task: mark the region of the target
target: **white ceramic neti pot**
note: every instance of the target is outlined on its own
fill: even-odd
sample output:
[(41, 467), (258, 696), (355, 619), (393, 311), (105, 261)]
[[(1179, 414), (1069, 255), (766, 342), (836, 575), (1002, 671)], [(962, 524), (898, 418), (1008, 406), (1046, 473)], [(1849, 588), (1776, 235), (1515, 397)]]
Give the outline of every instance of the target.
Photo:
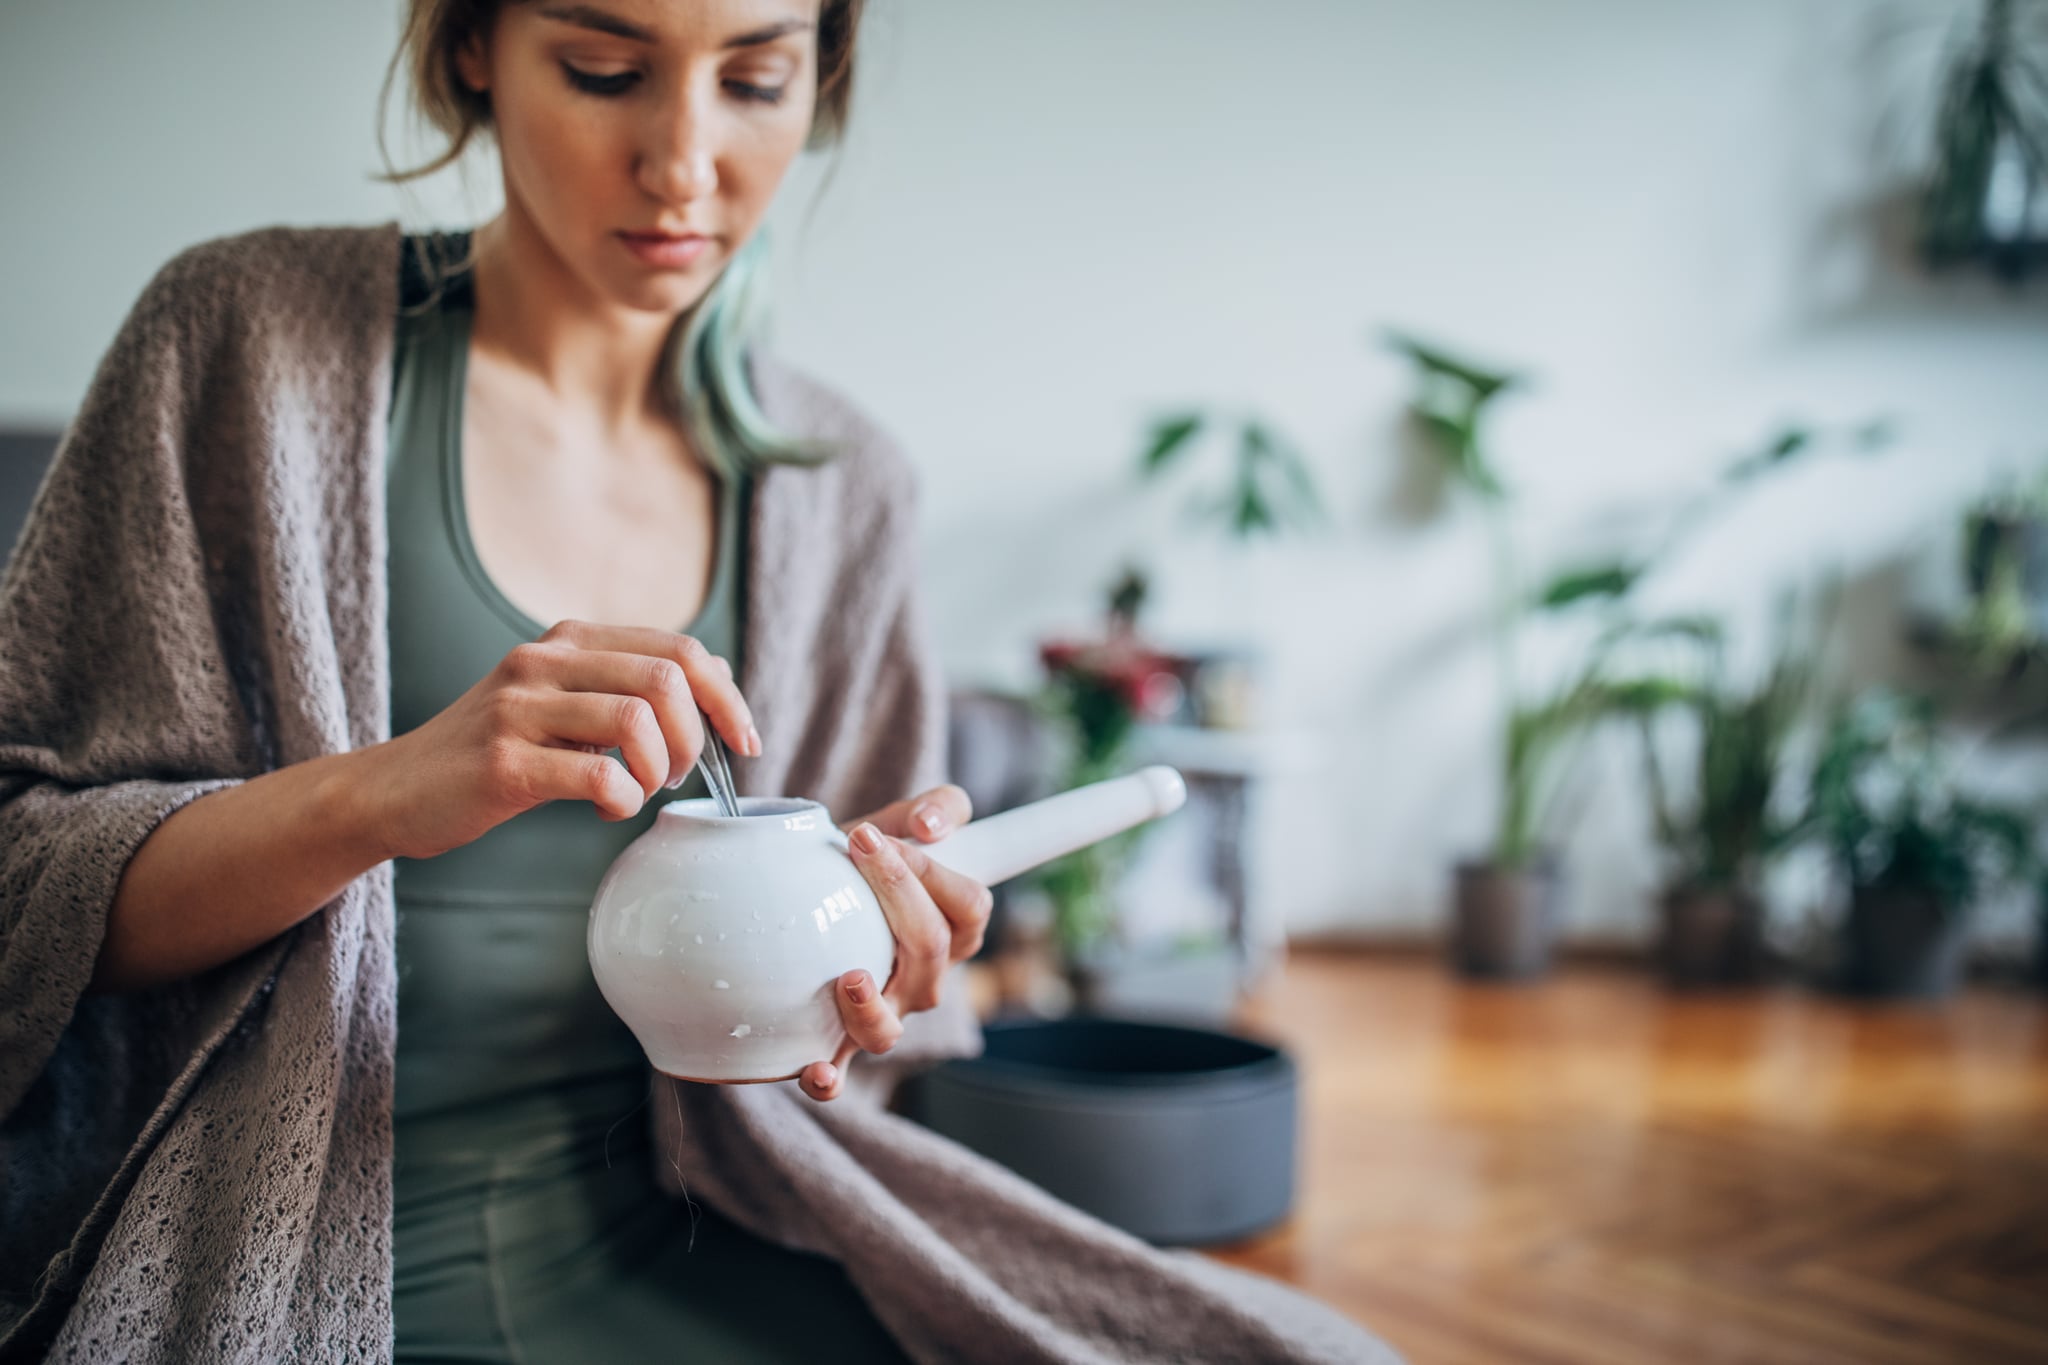
[[(656, 1069), (679, 1078), (730, 1083), (790, 1079), (811, 1062), (831, 1059), (844, 1035), (831, 987), (846, 971), (862, 967), (880, 984), (889, 978), (896, 946), (882, 910), (846, 851), (846, 838), (816, 801), (745, 797), (738, 817), (724, 817), (714, 799), (674, 801), (663, 807), (653, 826), (619, 855), (600, 883), (590, 914), (587, 943), (593, 974), (608, 1003), (634, 1032)], [(1186, 786), (1173, 768), (1152, 767), (973, 822), (926, 849), (940, 862), (989, 886), (1043, 863), (1182, 806)]]

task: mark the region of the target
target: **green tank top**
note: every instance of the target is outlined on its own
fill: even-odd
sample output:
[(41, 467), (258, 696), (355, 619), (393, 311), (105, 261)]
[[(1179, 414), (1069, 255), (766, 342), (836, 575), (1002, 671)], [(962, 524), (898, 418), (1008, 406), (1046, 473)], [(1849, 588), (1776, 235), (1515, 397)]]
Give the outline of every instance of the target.
[[(553, 801), (497, 826), (476, 841), (429, 860), (396, 859), (400, 1017), (396, 1109), (399, 1118), (483, 1101), (566, 1080), (624, 1071), (638, 1085), (644, 1063), (630, 1034), (605, 1005), (589, 973), (584, 945), (585, 916), (596, 886), (616, 854), (650, 826), (664, 801), (700, 793), (695, 773), (689, 785), (651, 800), (634, 820), (607, 824), (588, 801)], [(462, 413), (471, 313), (459, 289), (428, 314), (403, 319), (398, 337), (388, 473), (392, 732), (402, 735), (439, 713), (495, 667), (509, 650), (546, 629), (508, 600), (483, 569), (470, 535), (462, 486)], [(707, 596), (697, 618), (677, 627), (728, 659), (737, 659), (741, 486), (729, 480), (719, 490), (715, 563)]]
[[(820, 1358), (899, 1365), (906, 1359), (838, 1264), (758, 1240), (714, 1210), (661, 1195), (646, 1112), (648, 1066), (635, 1040), (604, 1003), (589, 970), (584, 942), (589, 903), (611, 859), (651, 824), (665, 800), (702, 794), (697, 777), (650, 802), (634, 820), (607, 824), (587, 801), (552, 801), (432, 860), (395, 860), (399, 989), (394, 1129), (393, 1284), (397, 1365), (458, 1360), (488, 1365), (695, 1358), (780, 1365)], [(544, 632), (492, 583), (477, 557), (465, 515), (461, 463), (462, 408), (470, 329), (466, 279), (458, 279), (432, 312), (399, 323), (387, 469), (392, 732), (399, 735), (429, 720), (485, 676), (511, 648)], [(713, 579), (699, 616), (681, 628), (730, 660), (739, 659), (745, 482), (735, 480), (720, 487)]]
[[(652, 823), (664, 801), (702, 794), (695, 775), (678, 791), (659, 795), (633, 820), (607, 824), (588, 801), (552, 801), (432, 860), (396, 860), (398, 1023), (394, 1117), (393, 1292), (397, 1365), (464, 1360), (476, 1365), (693, 1358), (762, 1363), (812, 1361), (824, 1341), (837, 1361), (901, 1363), (904, 1356), (836, 1263), (762, 1242), (713, 1210), (669, 1200), (658, 1191), (647, 1115), (648, 1067), (635, 1039), (600, 997), (583, 946), (589, 904), (608, 864)], [(516, 646), (545, 632), (497, 588), (477, 557), (465, 512), (460, 443), (471, 315), (466, 275), (449, 279), (430, 312), (403, 315), (398, 327), (387, 475), (392, 733), (404, 734), (446, 709)], [(729, 479), (719, 489), (714, 570), (699, 616), (678, 628), (738, 662), (747, 483)], [(461, 259), (465, 238), (420, 239), (442, 260)], [(402, 292), (419, 297), (417, 270)]]

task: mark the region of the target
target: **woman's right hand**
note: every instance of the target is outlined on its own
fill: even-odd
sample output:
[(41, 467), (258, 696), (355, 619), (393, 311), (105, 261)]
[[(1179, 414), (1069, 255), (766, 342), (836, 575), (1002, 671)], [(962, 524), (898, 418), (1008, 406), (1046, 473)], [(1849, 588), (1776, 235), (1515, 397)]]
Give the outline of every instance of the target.
[[(691, 637), (653, 629), (563, 620), (533, 642), (517, 646), (484, 678), (432, 720), (368, 752), (377, 755), (375, 817), (392, 856), (426, 859), (471, 842), (502, 822), (552, 799), (589, 799), (609, 822), (632, 818), (660, 789), (682, 785), (704, 744), (700, 707), (736, 754), (759, 757), (760, 739), (729, 664)], [(624, 767), (607, 753), (619, 748)]]

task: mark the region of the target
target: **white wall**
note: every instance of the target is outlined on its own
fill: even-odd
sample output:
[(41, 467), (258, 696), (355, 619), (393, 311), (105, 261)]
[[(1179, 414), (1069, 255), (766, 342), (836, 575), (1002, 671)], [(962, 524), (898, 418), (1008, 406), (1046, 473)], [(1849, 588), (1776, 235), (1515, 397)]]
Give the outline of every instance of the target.
[[(1531, 554), (1579, 544), (1625, 509), (1663, 504), (1784, 417), (1898, 416), (1906, 439), (1881, 465), (1807, 470), (1675, 570), (1667, 595), (1754, 605), (1783, 576), (1821, 558), (1870, 564), (1896, 553), (1996, 464), (2048, 459), (2048, 293), (2013, 296), (1972, 281), (1929, 286), (1885, 264), (1864, 208), (1910, 169), (1926, 62), (1954, 5), (1872, 6), (1857, 0), (1612, 0), (1253, 3), (1249, 0), (878, 0), (867, 38), (854, 139), (814, 210), (802, 174), (780, 213), (782, 349), (853, 392), (901, 435), (924, 473), (927, 573), (945, 652), (960, 679), (1027, 683), (1037, 634), (1088, 622), (1101, 587), (1134, 549), (1160, 557), (1156, 627), (1174, 640), (1257, 638), (1271, 653), (1274, 720), (1312, 735), (1324, 768), (1275, 783), (1263, 815), (1261, 891), (1299, 927), (1425, 925), (1437, 916), (1448, 859), (1483, 844), (1492, 817), (1493, 710), (1484, 639), (1485, 546), (1467, 509), (1422, 522), (1394, 510), (1403, 371), (1370, 337), (1397, 322), (1535, 371), (1541, 385), (1503, 414), (1497, 449), (1520, 489)], [(0, 420), (62, 419), (134, 292), (183, 243), (261, 223), (375, 219), (402, 206), (374, 183), (373, 102), (397, 23), (391, 6), (248, 0), (134, 6), (84, 0), (0, 12)], [(1186, 400), (1263, 409), (1313, 452), (1338, 524), (1318, 542), (1244, 553), (1210, 551), (1128, 477), (1138, 426), (1157, 407)], [(1633, 933), (1653, 868), (1626, 784), (1609, 782), (1574, 830), (1580, 929)], [(410, 216), (451, 222), (489, 209), (488, 172), (473, 200), (448, 183), (420, 194)], [(1904, 16), (1906, 37), (1873, 49), (1872, 24)]]

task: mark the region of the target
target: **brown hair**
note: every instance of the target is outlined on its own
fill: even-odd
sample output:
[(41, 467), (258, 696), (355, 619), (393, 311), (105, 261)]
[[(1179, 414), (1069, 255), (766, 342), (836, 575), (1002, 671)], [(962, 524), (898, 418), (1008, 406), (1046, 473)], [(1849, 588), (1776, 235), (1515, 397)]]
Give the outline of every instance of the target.
[[(400, 44), (387, 70), (379, 100), (379, 140), (387, 170), (381, 178), (394, 183), (425, 177), (457, 161), (478, 133), (491, 128), (489, 93), (472, 90), (462, 81), (455, 56), (473, 35), (487, 32), (503, 6), (519, 0), (409, 0)], [(817, 95), (810, 136), (811, 147), (829, 146), (844, 135), (851, 100), (858, 26), (866, 0), (822, 0), (817, 29)], [(392, 87), (402, 66), (408, 71), (414, 104), (425, 120), (449, 139), (444, 152), (425, 163), (402, 171), (393, 168), (384, 141), (385, 116)]]

